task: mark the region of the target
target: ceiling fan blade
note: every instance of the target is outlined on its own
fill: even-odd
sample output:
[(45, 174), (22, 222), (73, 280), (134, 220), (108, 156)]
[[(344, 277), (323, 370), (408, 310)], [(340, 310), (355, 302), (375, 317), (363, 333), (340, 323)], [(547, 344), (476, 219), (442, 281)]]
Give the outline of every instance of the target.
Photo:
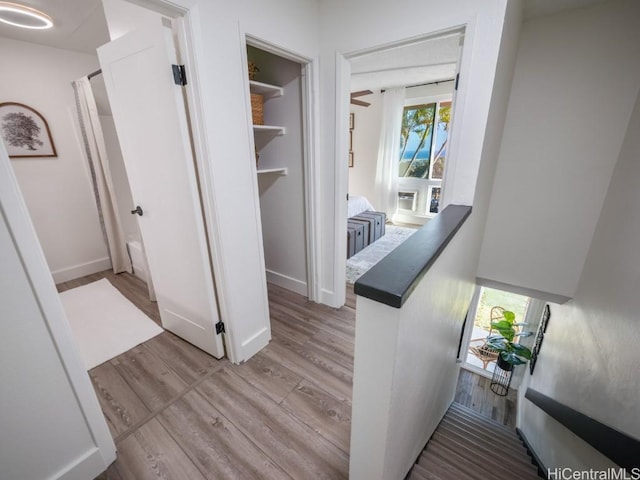
[(363, 90), (361, 91), (353, 92), (350, 94), (352, 99), (353, 98), (371, 94), (374, 93), (370, 90)]
[(366, 107), (370, 106), (370, 103), (362, 101), (355, 99), (352, 98), (350, 102), (350, 103), (354, 105)]

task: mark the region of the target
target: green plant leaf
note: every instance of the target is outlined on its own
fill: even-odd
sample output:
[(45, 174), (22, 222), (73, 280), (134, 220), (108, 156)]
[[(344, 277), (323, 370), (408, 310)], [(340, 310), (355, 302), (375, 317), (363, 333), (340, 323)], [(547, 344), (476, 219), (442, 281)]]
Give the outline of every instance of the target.
[(500, 321), (492, 323), (492, 327), (498, 331), (501, 335), (509, 341), (512, 341), (515, 331), (511, 323), (505, 320)]
[(530, 349), (522, 345), (518, 344), (511, 344), (511, 346), (514, 352), (518, 355), (527, 359), (531, 359), (531, 353)]
[(492, 348), (498, 351), (504, 351), (508, 350), (508, 342), (502, 337), (498, 336), (494, 336), (488, 338), (486, 343)]
[(521, 365), (526, 363), (526, 360), (521, 359), (519, 356), (512, 352), (502, 352), (501, 355), (502, 359), (506, 362), (510, 364), (515, 366), (517, 365)]
[(503, 316), (505, 320), (512, 324), (515, 322), (515, 313), (511, 311), (506, 310), (503, 312)]

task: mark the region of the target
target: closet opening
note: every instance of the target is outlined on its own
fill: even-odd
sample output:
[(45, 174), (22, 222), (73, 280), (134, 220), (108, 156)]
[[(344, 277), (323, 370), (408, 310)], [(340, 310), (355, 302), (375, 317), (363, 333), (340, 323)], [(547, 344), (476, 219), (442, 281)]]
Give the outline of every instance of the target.
[(248, 36), (246, 50), (255, 159), (256, 184), (258, 193), (263, 248), (267, 282), (305, 296), (314, 301), (318, 300), (315, 270), (316, 250), (312, 226), (315, 216), (313, 193), (313, 160), (309, 145), (309, 138), (312, 127), (308, 103), (310, 96), (309, 78), (311, 66), (308, 61)]

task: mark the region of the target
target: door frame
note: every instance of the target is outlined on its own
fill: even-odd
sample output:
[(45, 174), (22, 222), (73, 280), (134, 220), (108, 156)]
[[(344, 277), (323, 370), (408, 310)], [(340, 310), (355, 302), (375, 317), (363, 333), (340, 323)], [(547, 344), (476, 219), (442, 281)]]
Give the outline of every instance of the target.
[(211, 165), (204, 160), (210, 156), (205, 137), (205, 127), (201, 88), (199, 79), (197, 59), (198, 55), (196, 36), (198, 11), (191, 8), (184, 8), (168, 0), (125, 0), (125, 1), (170, 18), (180, 62), (186, 66), (187, 83), (184, 87), (186, 114), (190, 130), (197, 185), (204, 222), (210, 265), (213, 275), (214, 292), (220, 321), (225, 324), (225, 332), (221, 334), (226, 356), (233, 364), (242, 361), (240, 348), (233, 341), (233, 326), (228, 323), (230, 316), (230, 307), (226, 300), (224, 283), (218, 280), (225, 277), (221, 267), (223, 263), (220, 247), (222, 243), (219, 235), (217, 206), (212, 194), (213, 189)]
[[(318, 235), (321, 230), (317, 206), (320, 205), (319, 192), (317, 181), (319, 175), (316, 158), (316, 145), (318, 145), (318, 128), (317, 109), (314, 100), (314, 92), (318, 91), (316, 69), (316, 61), (277, 46), (263, 39), (244, 31), (240, 30), (241, 41), (245, 42), (242, 51), (246, 58), (246, 46), (248, 45), (297, 63), (301, 65), (303, 138), (303, 171), (305, 215), (306, 265), (307, 294), (309, 301), (320, 302), (320, 280), (321, 263), (319, 259), (319, 250), (320, 239)], [(246, 104), (248, 115), (250, 114), (250, 105)], [(260, 209), (259, 200), (255, 208)], [(243, 64), (247, 63), (244, 57)], [(256, 192), (258, 187), (256, 179)]]
[[(427, 32), (419, 36), (396, 40), (389, 43), (375, 45), (351, 52), (336, 52), (336, 86), (335, 123), (336, 127), (335, 138), (335, 189), (334, 206), (335, 214), (334, 233), (334, 290), (332, 306), (339, 307), (345, 303), (346, 291), (343, 287), (346, 282), (346, 259), (347, 209), (344, 205), (348, 192), (348, 121), (351, 68), (350, 60), (359, 56), (380, 52), (408, 44), (419, 43), (428, 39), (460, 31), (465, 38), (458, 59), (457, 72), (468, 71), (471, 59), (471, 47), (475, 34), (474, 19), (470, 19), (465, 22), (458, 22), (438, 30)], [(444, 177), (442, 183), (441, 211), (449, 204), (453, 195), (455, 174), (458, 163), (458, 142), (450, 142)], [(465, 103), (467, 79), (461, 76), (453, 95), (454, 111), (451, 118), (458, 118), (458, 122), (452, 122), (449, 137), (459, 139), (465, 112)]]
[[(226, 277), (221, 249), (222, 239), (218, 230), (220, 211), (213, 194), (213, 178), (211, 166), (206, 160), (209, 156), (209, 149), (206, 141), (203, 103), (198, 60), (200, 52), (197, 36), (200, 26), (200, 12), (197, 6), (182, 7), (168, 0), (125, 0), (172, 19), (176, 30), (176, 39), (182, 62), (187, 66), (188, 83), (185, 87), (187, 114), (190, 124), (196, 168), (209, 247), (220, 319), (225, 322), (226, 332), (223, 336), (227, 357), (233, 363), (244, 362), (248, 344), (265, 333), (260, 332), (242, 344), (242, 339), (233, 337), (237, 328), (232, 321), (232, 306), (227, 300), (226, 286), (222, 280)], [(319, 89), (318, 58), (311, 59), (278, 48), (275, 53), (298, 62), (305, 66), (304, 71), (306, 78), (303, 95), (307, 99), (304, 113), (305, 173), (305, 205), (307, 246), (307, 288), (309, 299), (313, 301), (323, 301), (321, 289), (321, 221), (319, 213), (321, 192), (317, 185), (320, 175), (317, 159), (320, 141), (317, 127), (319, 123), (319, 107), (315, 99)], [(261, 40), (247, 33), (240, 24), (238, 40), (246, 52), (246, 37)], [(250, 119), (249, 95), (247, 91), (247, 118)], [(257, 197), (257, 177), (255, 178), (255, 189)], [(255, 209), (260, 212), (257, 198)], [(264, 293), (266, 305), (266, 281)], [(263, 249), (261, 244), (260, 251), (263, 256)], [(258, 241), (262, 242), (261, 235)]]

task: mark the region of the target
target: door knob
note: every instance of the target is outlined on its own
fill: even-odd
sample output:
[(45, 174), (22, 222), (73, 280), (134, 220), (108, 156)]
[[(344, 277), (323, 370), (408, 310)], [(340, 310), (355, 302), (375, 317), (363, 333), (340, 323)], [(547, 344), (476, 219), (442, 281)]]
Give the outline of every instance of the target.
[(131, 211), (131, 214), (136, 214), (140, 216), (143, 216), (143, 211), (140, 206), (137, 206), (136, 209)]

